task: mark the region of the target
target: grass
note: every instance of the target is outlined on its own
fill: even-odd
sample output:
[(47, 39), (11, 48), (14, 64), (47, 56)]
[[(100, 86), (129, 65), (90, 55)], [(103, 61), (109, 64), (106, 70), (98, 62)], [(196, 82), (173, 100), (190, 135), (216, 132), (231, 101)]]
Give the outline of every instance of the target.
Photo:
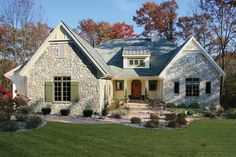
[(12, 133), (8, 133), (0, 132), (0, 156), (7, 157), (37, 157), (41, 156), (58, 157), (66, 156), (71, 157), (75, 156), (78, 157), (125, 157), (170, 156), (178, 156), (176, 157), (189, 156), (195, 157), (204, 156), (223, 156), (231, 157), (236, 156), (236, 120), (202, 120), (193, 122), (191, 126), (187, 129), (167, 130), (157, 130), (133, 128), (120, 125), (81, 125), (58, 123), (49, 123), (42, 128), (30, 132)]

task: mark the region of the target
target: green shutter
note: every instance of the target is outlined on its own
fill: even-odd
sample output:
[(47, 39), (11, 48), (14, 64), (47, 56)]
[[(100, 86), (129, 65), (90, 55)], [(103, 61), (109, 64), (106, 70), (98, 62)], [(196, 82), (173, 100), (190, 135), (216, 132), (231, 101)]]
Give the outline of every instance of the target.
[(78, 96), (79, 98), (78, 91), (78, 82), (71, 82), (71, 102), (75, 103), (78, 102)]
[(53, 82), (45, 82), (45, 102), (52, 102), (53, 100)]

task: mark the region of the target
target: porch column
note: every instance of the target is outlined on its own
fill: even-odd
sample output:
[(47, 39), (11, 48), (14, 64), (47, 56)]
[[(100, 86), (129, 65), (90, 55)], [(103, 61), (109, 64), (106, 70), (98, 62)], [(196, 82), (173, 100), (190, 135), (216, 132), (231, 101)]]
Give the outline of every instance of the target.
[(127, 79), (125, 79), (124, 82), (124, 92), (126, 88), (127, 91), (128, 90), (127, 87)]
[(149, 86), (148, 81), (149, 80), (145, 79), (145, 86), (144, 93), (146, 88), (148, 93), (149, 90), (148, 88)]
[(16, 86), (13, 82), (12, 87), (12, 95), (14, 99), (17, 95), (16, 90)]
[(158, 79), (159, 89), (159, 96), (162, 101), (163, 99), (163, 79)]

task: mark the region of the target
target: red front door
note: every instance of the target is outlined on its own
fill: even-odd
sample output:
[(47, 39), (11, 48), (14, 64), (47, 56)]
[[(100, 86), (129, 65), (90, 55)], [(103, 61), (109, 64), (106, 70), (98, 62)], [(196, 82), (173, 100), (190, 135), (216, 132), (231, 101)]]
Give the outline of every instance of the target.
[(141, 98), (141, 81), (139, 80), (133, 80), (132, 83), (132, 94), (133, 98)]

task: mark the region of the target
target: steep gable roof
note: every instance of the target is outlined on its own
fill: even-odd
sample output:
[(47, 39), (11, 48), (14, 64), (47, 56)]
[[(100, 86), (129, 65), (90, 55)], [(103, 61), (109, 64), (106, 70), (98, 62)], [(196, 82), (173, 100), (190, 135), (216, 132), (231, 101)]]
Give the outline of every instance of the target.
[(27, 75), (27, 74), (31, 68), (42, 54), (43, 54), (45, 49), (46, 49), (49, 44), (49, 40), (54, 36), (56, 31), (62, 27), (68, 34), (82, 51), (92, 62), (96, 67), (100, 70), (104, 77), (110, 77), (112, 74), (111, 70), (109, 68), (101, 57), (95, 50), (95, 49), (86, 42), (76, 33), (71, 29), (65, 23), (61, 21), (53, 31), (47, 38), (36, 52), (31, 58), (25, 66), (21, 69), (20, 74), (20, 75), (24, 76)]
[(177, 49), (173, 50), (170, 52), (168, 53), (172, 53), (172, 56), (165, 66), (162, 70), (159, 76), (162, 77), (168, 68), (169, 67), (174, 63), (176, 58), (177, 58), (177, 56), (181, 55), (182, 51), (186, 49), (186, 47), (190, 45), (190, 43), (194, 42), (201, 51), (202, 53), (207, 59), (211, 64), (217, 71), (219, 74), (219, 76), (223, 76), (227, 75), (225, 73), (213, 59), (200, 44), (194, 37), (191, 37), (180, 46)]

